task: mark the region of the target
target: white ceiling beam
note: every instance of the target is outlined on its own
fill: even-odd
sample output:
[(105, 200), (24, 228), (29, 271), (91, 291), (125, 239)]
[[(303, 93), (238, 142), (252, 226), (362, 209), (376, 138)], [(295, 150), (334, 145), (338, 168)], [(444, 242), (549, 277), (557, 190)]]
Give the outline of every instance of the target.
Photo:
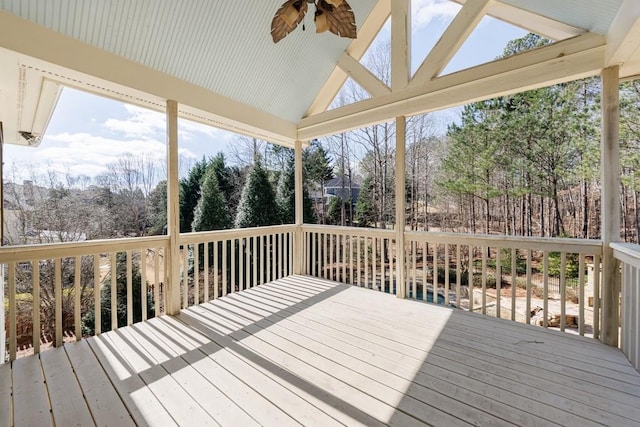
[(605, 61), (607, 67), (611, 66), (625, 64), (636, 52), (640, 43), (640, 1), (636, 0), (624, 0), (613, 21), (607, 36), (607, 49)]
[[(356, 60), (360, 61), (390, 16), (391, 6), (391, 0), (379, 0), (370, 14), (362, 26), (358, 31), (357, 39), (353, 41), (343, 55), (349, 55)], [(311, 116), (326, 111), (337, 95), (349, 76), (346, 72), (339, 67), (336, 67), (307, 111), (306, 116)]]
[(598, 74), (603, 67), (604, 62), (605, 42), (604, 37), (596, 34), (587, 34), (517, 55), (437, 78), (425, 85), (413, 87), (382, 97), (366, 100), (307, 118), (302, 120), (299, 126), (299, 138), (305, 140), (321, 137), (386, 121), (401, 115), (411, 115), (444, 109), (472, 102), (524, 91)]
[(393, 92), (407, 87), (410, 79), (411, 67), (411, 0), (393, 0), (391, 10), (391, 85)]
[[(585, 32), (586, 30), (572, 26), (568, 24), (527, 11), (502, 2), (497, 1), (487, 9), (487, 15), (500, 20), (524, 29), (528, 31), (553, 40), (562, 40), (576, 36)], [(467, 0), (451, 0), (461, 4), (465, 4)]]
[(350, 55), (345, 53), (339, 60), (338, 65), (341, 69), (363, 88), (373, 97), (385, 95), (391, 93), (391, 89), (370, 71)]
[(191, 107), (212, 116), (214, 121), (220, 122), (225, 129), (282, 144), (293, 146), (296, 136), (296, 124), (276, 116), (238, 102), (166, 74), (81, 42), (4, 11), (0, 11), (0, 47), (28, 56), (25, 61), (34, 58), (47, 64), (54, 64), (59, 72), (74, 71), (144, 93), (165, 100), (174, 100), (181, 104)]
[(410, 86), (421, 85), (435, 78), (441, 73), (458, 51), (467, 38), (474, 30), (484, 16), (488, 8), (493, 2), (493, 0), (467, 0), (462, 8), (455, 17), (423, 62), (416, 72), (411, 82)]

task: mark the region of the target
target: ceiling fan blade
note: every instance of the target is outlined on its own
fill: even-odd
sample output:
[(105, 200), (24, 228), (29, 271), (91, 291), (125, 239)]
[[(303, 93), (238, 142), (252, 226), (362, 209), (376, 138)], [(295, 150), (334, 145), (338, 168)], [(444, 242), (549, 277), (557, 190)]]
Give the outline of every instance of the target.
[(318, 7), (325, 11), (327, 16), (328, 30), (339, 36), (354, 39), (357, 37), (357, 29), (355, 17), (353, 10), (346, 0), (341, 1), (338, 6), (334, 6), (325, 0), (318, 0)]
[(274, 43), (277, 43), (285, 37), (296, 28), (298, 24), (302, 21), (308, 9), (307, 0), (287, 0), (277, 11), (273, 18), (271, 26), (271, 34)]

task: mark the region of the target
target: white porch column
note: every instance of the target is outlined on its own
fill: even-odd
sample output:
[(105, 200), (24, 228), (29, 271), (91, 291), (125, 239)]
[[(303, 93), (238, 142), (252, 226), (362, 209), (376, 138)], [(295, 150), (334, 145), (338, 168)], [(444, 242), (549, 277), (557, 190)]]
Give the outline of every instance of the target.
[(619, 268), (619, 262), (614, 258), (610, 243), (620, 240), (620, 196), (619, 111), (619, 66), (614, 66), (603, 70), (602, 75), (602, 122), (601, 161), (602, 187), (601, 202), (602, 206), (601, 231), (603, 244), (602, 271), (602, 328), (601, 339), (604, 344), (618, 346), (619, 328), (619, 299), (621, 283)]
[[(0, 265), (0, 365), (4, 363), (5, 359), (6, 340), (5, 321), (4, 289), (4, 266)], [(3, 175), (4, 170), (3, 165), (4, 147), (2, 122), (0, 122), (0, 246), (2, 246), (4, 241), (4, 198)], [(15, 315), (15, 313), (11, 313), (11, 315)]]
[(398, 117), (396, 120), (396, 160), (395, 171), (396, 185), (395, 189), (396, 205), (396, 234), (397, 266), (396, 270), (397, 274), (397, 298), (406, 298), (406, 273), (405, 256), (406, 252), (405, 237), (405, 224), (406, 210), (405, 206), (406, 194), (405, 181), (406, 159), (406, 117)]
[(301, 274), (305, 273), (303, 270), (304, 261), (303, 257), (304, 249), (304, 242), (302, 230), (302, 226), (304, 221), (303, 190), (303, 175), (302, 152), (302, 141), (297, 140), (295, 143), (295, 221), (296, 229), (294, 237), (294, 246), (293, 250), (294, 264), (293, 274)]
[(165, 284), (166, 314), (177, 314), (180, 310), (180, 278), (179, 227), (179, 188), (178, 165), (178, 105), (176, 101), (168, 100), (166, 106), (167, 137), (167, 232), (169, 239), (169, 249), (166, 257), (165, 266), (169, 269), (165, 274), (166, 279)]

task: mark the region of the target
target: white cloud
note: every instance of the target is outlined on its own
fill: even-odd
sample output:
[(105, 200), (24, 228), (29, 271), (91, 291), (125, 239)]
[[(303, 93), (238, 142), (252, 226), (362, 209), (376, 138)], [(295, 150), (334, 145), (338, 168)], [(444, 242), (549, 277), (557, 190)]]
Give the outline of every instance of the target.
[[(121, 134), (127, 138), (154, 139), (163, 139), (166, 132), (166, 120), (164, 114), (154, 111), (131, 105), (124, 105), (129, 115), (126, 119), (109, 119), (104, 122), (104, 126), (107, 130), (117, 134)], [(179, 138), (185, 141), (188, 141), (200, 137), (207, 137), (213, 139), (229, 140), (230, 136), (228, 132), (218, 129), (214, 127), (183, 119), (179, 119)]]
[(450, 20), (457, 14), (461, 7), (460, 5), (448, 0), (413, 0), (412, 6), (413, 24), (414, 29), (420, 29), (429, 25), (433, 20), (442, 19)]
[[(154, 159), (160, 164), (164, 163), (166, 158), (166, 146), (164, 142), (149, 138), (129, 139), (125, 140), (93, 135), (85, 133), (63, 133), (55, 135), (46, 136), (39, 147), (17, 147), (13, 148), (7, 160), (27, 172), (25, 168), (19, 166), (28, 164), (38, 175), (50, 170), (54, 170), (60, 173), (81, 174), (93, 177), (105, 173), (109, 164), (116, 161), (118, 157), (128, 152), (136, 156), (143, 156), (148, 159)], [(196, 154), (187, 149), (181, 148), (178, 155), (188, 160), (199, 158)], [(25, 175), (22, 179), (29, 179)]]

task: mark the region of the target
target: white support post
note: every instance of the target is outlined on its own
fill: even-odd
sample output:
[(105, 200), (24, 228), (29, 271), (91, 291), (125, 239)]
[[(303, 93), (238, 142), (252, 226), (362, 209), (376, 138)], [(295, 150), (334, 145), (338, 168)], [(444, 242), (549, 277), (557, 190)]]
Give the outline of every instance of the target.
[(618, 263), (609, 244), (620, 240), (620, 193), (619, 114), (619, 66), (613, 66), (602, 71), (602, 139), (601, 143), (602, 205), (601, 232), (603, 244), (602, 271), (602, 327), (601, 340), (605, 344), (617, 347), (619, 339), (619, 303), (621, 284), (621, 278)]
[(181, 306), (180, 301), (180, 270), (179, 235), (180, 230), (179, 225), (179, 188), (178, 165), (178, 105), (176, 101), (168, 100), (166, 106), (167, 134), (167, 168), (168, 172), (167, 181), (167, 232), (169, 239), (169, 245), (166, 264), (168, 267), (168, 272), (164, 275), (167, 279), (165, 286), (166, 313), (171, 315), (178, 314)]
[(406, 254), (405, 235), (405, 218), (406, 214), (405, 203), (406, 197), (405, 197), (406, 143), (406, 117), (396, 117), (396, 155), (395, 176), (396, 186), (395, 190), (396, 200), (396, 240), (397, 266), (396, 270), (397, 280), (397, 298), (406, 298), (406, 267), (405, 258)]
[[(4, 271), (4, 265), (0, 265), (0, 365), (2, 365), (5, 361), (6, 338), (5, 321), (4, 287), (4, 280), (5, 276)], [(2, 122), (0, 122), (0, 246), (2, 246), (4, 242), (4, 188), (3, 183), (4, 169), (3, 164), (4, 148), (3, 131)], [(15, 313), (9, 313), (14, 317)]]
[(302, 153), (302, 141), (298, 140), (295, 143), (295, 222), (296, 228), (295, 235), (293, 257), (294, 255), (294, 274), (303, 274), (303, 267), (304, 263), (303, 256), (304, 251), (303, 248), (304, 244), (303, 239), (302, 226), (304, 221), (303, 190), (303, 176)]
[(396, 91), (406, 88), (410, 80), (411, 68), (410, 54), (411, 50), (411, 0), (393, 0), (391, 6), (391, 84), (392, 91)]

